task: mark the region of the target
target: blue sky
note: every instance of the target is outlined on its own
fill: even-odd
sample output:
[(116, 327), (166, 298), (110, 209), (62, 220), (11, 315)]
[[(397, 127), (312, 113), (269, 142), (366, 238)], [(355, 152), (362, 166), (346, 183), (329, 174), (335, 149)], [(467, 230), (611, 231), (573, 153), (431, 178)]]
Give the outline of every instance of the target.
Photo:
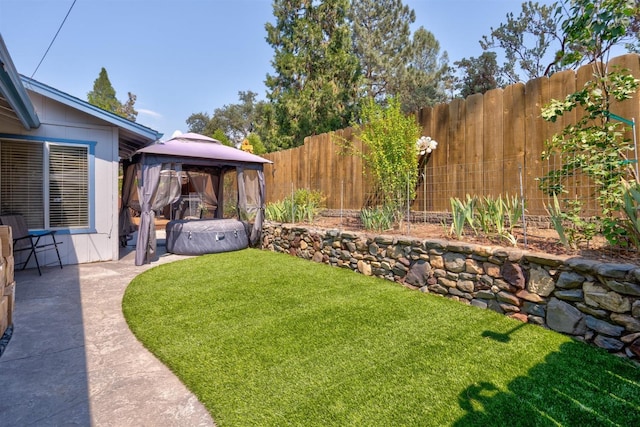
[[(101, 68), (105, 67), (119, 100), (125, 101), (129, 91), (137, 95), (138, 122), (165, 134), (167, 140), (175, 130), (187, 131), (185, 121), (191, 113), (202, 112), (212, 113), (215, 108), (238, 102), (238, 91), (252, 90), (265, 99), (264, 77), (271, 71), (272, 48), (265, 41), (265, 22), (273, 21), (271, 0), (78, 0), (55, 42), (33, 78), (64, 92), (85, 100)], [(451, 62), (483, 53), (477, 41), (504, 20), (508, 12), (520, 13), (522, 0), (403, 0), (417, 12), (414, 29), (422, 25), (434, 34), (448, 54)], [(0, 30), (18, 71), (27, 76), (32, 75), (74, 0), (0, 0)], [(546, 5), (552, 1), (538, 1)]]

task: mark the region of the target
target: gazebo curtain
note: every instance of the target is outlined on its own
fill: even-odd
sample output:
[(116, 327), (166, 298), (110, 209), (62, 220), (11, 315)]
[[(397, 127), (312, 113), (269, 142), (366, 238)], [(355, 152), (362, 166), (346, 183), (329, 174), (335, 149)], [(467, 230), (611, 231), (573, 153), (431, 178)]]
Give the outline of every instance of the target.
[(186, 171), (187, 176), (189, 177), (189, 181), (201, 198), (202, 202), (208, 207), (210, 206), (215, 210), (218, 206), (218, 200), (215, 193), (215, 189), (217, 189), (218, 185), (219, 176), (213, 173), (190, 171)]
[(155, 211), (178, 200), (180, 196), (181, 180), (181, 165), (169, 163), (147, 163), (143, 160), (141, 164), (141, 176), (138, 182), (138, 190), (140, 201), (141, 214), (136, 247), (135, 265), (142, 265), (157, 259), (157, 244), (155, 228)]
[(121, 204), (119, 214), (119, 236), (121, 239), (125, 239), (131, 234), (136, 231), (136, 227), (133, 223), (129, 207), (132, 207), (134, 195), (134, 191), (138, 192), (135, 186), (135, 181), (137, 166), (136, 164), (128, 161), (123, 161), (123, 176), (121, 200)]
[(263, 170), (261, 164), (259, 168), (241, 167), (237, 167), (238, 197), (238, 213), (240, 219), (252, 223), (249, 239), (250, 244), (254, 246), (258, 243), (260, 238), (264, 219), (265, 185)]

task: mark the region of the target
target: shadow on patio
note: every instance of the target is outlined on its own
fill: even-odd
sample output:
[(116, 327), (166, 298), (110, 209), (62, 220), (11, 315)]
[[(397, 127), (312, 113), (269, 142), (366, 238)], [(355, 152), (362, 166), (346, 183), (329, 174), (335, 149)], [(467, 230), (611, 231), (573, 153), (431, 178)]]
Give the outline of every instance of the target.
[(139, 267), (134, 266), (133, 247), (122, 248), (120, 261), (64, 266), (64, 268), (45, 268), (41, 277), (36, 270), (16, 271), (16, 306), (13, 335), (0, 360), (0, 422), (1, 426), (59, 425), (214, 425), (210, 415), (176, 377), (141, 345), (129, 330), (121, 310), (122, 295), (132, 279), (143, 271), (154, 266), (183, 258), (175, 255), (161, 254), (160, 259), (152, 264)]

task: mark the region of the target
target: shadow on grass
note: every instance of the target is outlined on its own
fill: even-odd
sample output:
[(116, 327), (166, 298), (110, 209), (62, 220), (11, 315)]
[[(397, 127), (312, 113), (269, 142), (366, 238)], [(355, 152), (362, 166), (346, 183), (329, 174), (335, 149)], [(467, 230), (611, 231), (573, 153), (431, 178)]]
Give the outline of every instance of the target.
[[(458, 426), (481, 425), (508, 425), (531, 426), (560, 425), (585, 426), (619, 425), (623, 426), (640, 425), (640, 368), (630, 362), (610, 355), (579, 342), (569, 342), (562, 345), (559, 351), (549, 354), (543, 363), (532, 367), (527, 376), (519, 376), (509, 383), (507, 390), (501, 390), (493, 384), (485, 382), (470, 385), (458, 397), (458, 404), (467, 413), (453, 425)], [(508, 334), (499, 334), (497, 341), (503, 340)]]
[(525, 326), (525, 323), (521, 323), (510, 330), (504, 333), (497, 332), (491, 331), (483, 331), (482, 337), (489, 338), (502, 343), (508, 343), (511, 339), (511, 335), (521, 328)]

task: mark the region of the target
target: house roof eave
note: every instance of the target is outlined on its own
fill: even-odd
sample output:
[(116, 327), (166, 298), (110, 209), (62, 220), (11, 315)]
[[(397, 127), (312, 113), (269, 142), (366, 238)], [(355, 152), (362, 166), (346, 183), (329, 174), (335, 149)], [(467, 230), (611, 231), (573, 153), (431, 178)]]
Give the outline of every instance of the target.
[(115, 114), (95, 106), (87, 102), (54, 88), (32, 79), (25, 76), (21, 75), (22, 80), (26, 88), (34, 92), (44, 96), (105, 121), (120, 128), (127, 133), (135, 135), (145, 140), (143, 146), (161, 139), (163, 134), (138, 123), (133, 122)]
[(34, 107), (24, 87), (20, 77), (14, 65), (3, 39), (0, 34), (0, 100), (5, 100), (11, 111), (27, 130), (40, 127), (40, 121), (37, 115)]

